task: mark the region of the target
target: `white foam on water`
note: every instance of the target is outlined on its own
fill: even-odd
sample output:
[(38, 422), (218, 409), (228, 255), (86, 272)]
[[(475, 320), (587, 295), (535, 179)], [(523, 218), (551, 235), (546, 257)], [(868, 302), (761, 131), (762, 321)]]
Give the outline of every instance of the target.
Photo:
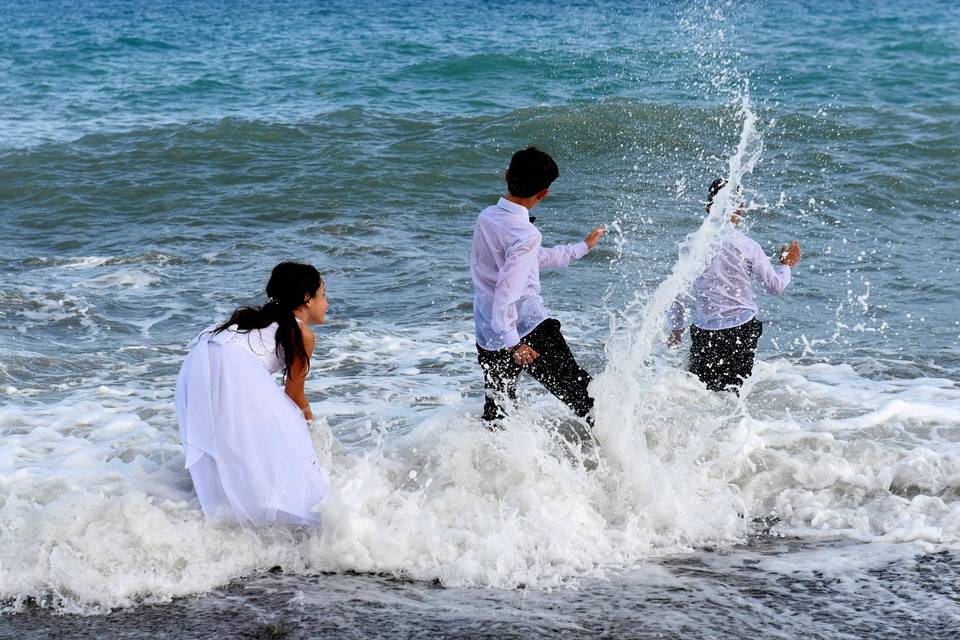
[(74, 286), (89, 288), (102, 289), (124, 288), (141, 289), (160, 283), (160, 277), (150, 272), (146, 269), (136, 268), (118, 268), (108, 273), (90, 278)]
[[(96, 612), (202, 592), (280, 564), (291, 573), (347, 570), (391, 573), (453, 585), (553, 588), (577, 576), (598, 575), (654, 557), (747, 540), (760, 517), (780, 534), (900, 543), (921, 551), (960, 547), (960, 387), (947, 378), (877, 380), (848, 365), (796, 365), (784, 360), (760, 361), (740, 396), (709, 393), (662, 350), (666, 307), (699, 273), (726, 232), (738, 184), (756, 163), (763, 145), (745, 92), (741, 102), (742, 135), (730, 165), (728, 184), (701, 227), (686, 240), (683, 255), (662, 285), (613, 317), (605, 370), (595, 379), (598, 448), (565, 439), (576, 423), (558, 401), (527, 385), (505, 431), (490, 433), (480, 426), (481, 383), (470, 333), (450, 333), (448, 323), (407, 328), (369, 322), (321, 332), (319, 354), (307, 386), (318, 417), (313, 439), (331, 480), (330, 496), (319, 507), (325, 524), (317, 530), (249, 529), (204, 522), (183, 462), (172, 402), (173, 376), (150, 373), (173, 370), (183, 345), (167, 345), (101, 373), (91, 372), (84, 386), (47, 402), (13, 390), (0, 410), (0, 598), (9, 612), (36, 602), (59, 611)], [(83, 286), (152, 286), (138, 271), (121, 269), (83, 281)]]
[[(665, 368), (645, 383), (644, 399), (634, 405), (637, 435), (604, 441), (617, 427), (600, 430), (599, 460), (557, 435), (573, 422), (562, 405), (537, 391), (523, 398), (506, 431), (492, 434), (479, 425), (480, 391), (472, 360), (445, 340), (444, 326), (402, 330), (373, 327), (367, 341), (349, 333), (327, 336), (331, 352), (363, 342), (361, 368), (377, 361), (402, 370), (422, 356), (394, 346), (414, 341), (440, 372), (421, 377), (374, 375), (338, 390), (338, 401), (358, 407), (379, 394), (396, 394), (394, 410), (385, 420), (376, 404), (342, 420), (331, 434), (322, 418), (316, 426), (317, 447), (332, 480), (330, 498), (321, 505), (325, 526), (312, 532), (277, 529), (249, 530), (204, 522), (185, 470), (172, 410), (172, 378), (156, 385), (104, 383), (49, 404), (19, 404), (16, 395), (0, 410), (0, 496), (0, 595), (14, 611), (31, 599), (58, 610), (92, 612), (198, 593), (279, 564), (293, 573), (351, 570), (393, 573), (455, 585), (556, 587), (576, 576), (595, 575), (653, 557), (744, 540), (753, 530), (752, 517), (776, 515), (778, 532), (791, 535), (845, 537), (857, 540), (920, 542), (919, 550), (954, 548), (960, 543), (958, 516), (960, 389), (947, 379), (874, 380), (845, 365), (794, 365), (784, 360), (761, 361), (742, 398), (708, 392), (687, 372)], [(444, 397), (414, 408), (398, 399), (401, 392), (427, 395), (446, 370)], [(325, 395), (330, 376), (314, 373), (309, 390), (314, 397)]]
[(89, 317), (90, 305), (84, 296), (69, 292), (42, 289), (38, 287), (27, 285), (12, 285), (0, 295), (0, 317), (13, 324), (22, 333), (37, 325), (55, 323), (65, 321), (73, 321), (86, 326), (90, 323)]

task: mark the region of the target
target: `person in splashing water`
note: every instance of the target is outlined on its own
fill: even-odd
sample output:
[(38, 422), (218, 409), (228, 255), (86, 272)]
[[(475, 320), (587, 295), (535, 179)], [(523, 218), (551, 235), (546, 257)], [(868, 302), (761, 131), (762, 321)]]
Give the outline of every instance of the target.
[(475, 287), (474, 308), (478, 361), (484, 371), (485, 401), (483, 419), (491, 429), (505, 416), (505, 401), (515, 399), (517, 378), (524, 370), (592, 426), (593, 399), (587, 391), (591, 376), (577, 364), (560, 330), (560, 322), (549, 317), (540, 294), (539, 269), (564, 267), (586, 255), (606, 232), (602, 226), (595, 229), (582, 242), (549, 248), (541, 247), (542, 237), (528, 212), (548, 195), (550, 185), (560, 175), (556, 163), (548, 154), (532, 146), (514, 153), (505, 176), (509, 193), (496, 204), (483, 210), (476, 221), (471, 252), (471, 274)]
[[(319, 517), (313, 509), (326, 495), (326, 480), (315, 454), (306, 421), (314, 419), (303, 389), (316, 338), (309, 324), (323, 324), (328, 307), (324, 284), (316, 267), (284, 261), (273, 269), (265, 290), (269, 299), (262, 307), (239, 307), (224, 324), (205, 330), (192, 344), (180, 371), (176, 389), (176, 407), (186, 462), (205, 517), (248, 524), (286, 523), (304, 525), (319, 524)], [(283, 391), (275, 382), (272, 374), (282, 370), (286, 381)]]
[[(737, 393), (744, 380), (752, 374), (759, 337), (762, 333), (762, 323), (756, 318), (758, 311), (751, 278), (756, 274), (768, 292), (781, 294), (791, 281), (791, 269), (801, 258), (800, 245), (794, 240), (781, 248), (779, 269), (774, 267), (757, 242), (735, 228), (723, 241), (720, 250), (707, 269), (693, 284), (695, 311), (691, 330), (690, 369), (711, 391), (732, 390)], [(675, 346), (681, 342), (684, 329), (684, 303), (682, 294), (673, 303), (668, 313), (671, 331), (668, 344)], [(727, 183), (720, 177), (710, 185), (706, 209), (708, 213), (717, 195)], [(737, 210), (731, 217), (731, 222), (737, 226), (742, 219), (745, 204), (741, 201)]]

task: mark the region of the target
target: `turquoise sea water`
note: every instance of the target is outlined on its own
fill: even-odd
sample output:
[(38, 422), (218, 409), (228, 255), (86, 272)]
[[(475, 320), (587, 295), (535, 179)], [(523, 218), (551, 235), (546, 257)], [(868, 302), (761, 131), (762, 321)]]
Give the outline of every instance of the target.
[[(103, 611), (202, 594), (283, 564), (285, 587), (323, 600), (322, 571), (376, 572), (413, 578), (412, 596), (430, 599), (432, 579), (459, 591), (434, 633), (469, 631), (485, 597), (516, 603), (518, 585), (552, 587), (608, 577), (638, 601), (661, 574), (692, 581), (697, 593), (744, 602), (697, 571), (677, 573), (659, 557), (702, 558), (713, 574), (738, 580), (758, 555), (768, 594), (791, 576), (836, 606), (808, 627), (823, 637), (893, 630), (946, 629), (960, 617), (952, 590), (920, 580), (912, 568), (935, 560), (955, 574), (960, 531), (960, 347), (960, 260), (960, 11), (954, 3), (729, 3), (334, 3), (77, 2), (6, 4), (0, 16), (0, 535), (4, 547), (0, 594), (8, 610)], [(695, 488), (610, 470), (599, 474), (509, 457), (520, 445), (557, 460), (552, 434), (568, 420), (562, 410), (530, 386), (525, 401), (536, 407), (512, 431), (535, 433), (535, 441), (476, 440), (481, 387), (473, 350), (468, 252), (475, 214), (502, 193), (502, 172), (514, 150), (533, 142), (555, 155), (562, 174), (536, 215), (547, 244), (578, 241), (595, 224), (607, 223), (611, 234), (587, 261), (543, 278), (545, 295), (586, 367), (599, 374), (617, 354), (610, 335), (639, 325), (655, 290), (677, 262), (677, 244), (702, 223), (705, 185), (724, 173), (741, 135), (744, 97), (755, 115), (764, 152), (743, 184), (749, 203), (748, 231), (770, 252), (795, 237), (805, 253), (786, 297), (760, 297), (764, 327), (757, 384), (741, 406), (708, 395), (683, 375), (681, 354), (658, 349), (631, 370), (650, 413), (624, 416), (610, 427), (611, 461), (632, 453), (612, 445), (643, 433), (645, 465), (696, 477), (705, 458), (717, 462)], [(332, 306), (307, 391), (336, 441), (330, 460), (342, 496), (380, 496), (338, 506), (353, 530), (331, 514), (328, 537), (297, 542), (255, 536), (224, 556), (216, 549), (236, 543), (238, 532), (203, 527), (178, 448), (171, 387), (189, 338), (239, 304), (256, 302), (271, 265), (284, 258), (311, 261), (324, 272)], [(803, 598), (776, 615), (709, 617), (698, 627), (679, 617), (641, 623), (618, 611), (616, 589), (599, 589), (594, 604), (619, 635), (640, 629), (683, 637), (724, 637), (730, 619), (763, 635), (791, 636), (789, 619), (812, 605)], [(501, 473), (546, 502), (559, 485), (574, 487), (564, 500), (599, 516), (573, 529), (567, 550), (543, 551), (559, 525), (515, 496), (443, 465), (462, 456), (483, 473)], [(543, 612), (581, 597), (563, 589), (536, 599), (543, 631), (603, 633), (582, 618), (552, 619)], [(444, 525), (400, 552), (377, 543), (427, 516)], [(763, 548), (769, 536), (836, 541), (804, 556), (792, 574), (793, 546)], [(902, 621), (867, 616), (849, 628), (850, 612), (885, 602), (902, 591)], [(504, 561), (476, 552), (494, 521)], [(389, 601), (389, 589), (356, 577), (365, 602)], [(812, 565), (832, 566), (850, 592), (808, 574)], [(104, 552), (91, 523), (104, 523), (118, 551)], [(745, 530), (742, 522), (773, 515), (774, 529)], [(867, 563), (872, 543), (884, 545), (882, 569)], [(203, 601), (215, 608), (237, 594), (220, 591)], [(479, 486), (475, 494), (438, 493), (440, 487)], [(476, 521), (449, 515), (478, 504)], [(407, 522), (396, 500), (422, 510)], [(888, 572), (891, 592), (875, 581), (876, 571)], [(350, 489), (350, 477), (366, 477), (364, 490)], [(667, 594), (664, 608), (691, 605)]]

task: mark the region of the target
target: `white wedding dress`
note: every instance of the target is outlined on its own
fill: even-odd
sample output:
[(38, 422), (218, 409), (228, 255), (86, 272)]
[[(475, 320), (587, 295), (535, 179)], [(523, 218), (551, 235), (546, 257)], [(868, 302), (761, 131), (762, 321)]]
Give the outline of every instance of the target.
[(319, 525), (320, 517), (314, 510), (326, 493), (326, 478), (318, 463), (307, 424), (301, 411), (274, 380), (273, 374), (283, 368), (283, 359), (276, 355), (276, 323), (263, 329), (240, 333), (233, 327), (217, 334), (207, 330), (191, 343), (190, 351), (179, 373), (176, 390), (176, 407), (186, 460), (204, 515), (210, 519), (235, 521), (245, 524), (287, 523), (305, 525)]

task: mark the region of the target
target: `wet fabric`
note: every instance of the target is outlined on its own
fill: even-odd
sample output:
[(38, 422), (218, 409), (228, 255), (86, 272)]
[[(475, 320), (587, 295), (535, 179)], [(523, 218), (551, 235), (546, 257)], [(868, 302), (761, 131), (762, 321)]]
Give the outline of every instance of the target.
[(300, 410), (275, 381), (268, 366), (282, 365), (282, 361), (271, 359), (270, 332), (254, 336), (229, 330), (216, 334), (206, 332), (195, 340), (179, 374), (176, 391), (176, 409), (188, 468), (204, 514), (209, 519), (252, 524), (284, 523), (306, 525), (320, 524), (320, 517), (314, 510), (326, 495), (326, 478), (318, 463), (307, 424)]
[[(755, 275), (767, 291), (773, 294), (781, 294), (791, 282), (791, 268), (786, 265), (773, 266), (761, 247), (757, 242), (735, 228), (723, 241), (720, 250), (704, 273), (694, 281), (691, 291), (694, 305), (693, 325), (702, 329), (727, 329), (744, 324), (755, 317), (758, 311), (752, 280)], [(684, 295), (680, 295), (668, 311), (668, 320), (672, 330), (682, 329), (684, 325)]]
[(477, 344), (488, 350), (497, 350), (514, 346), (549, 316), (541, 296), (540, 269), (565, 267), (586, 255), (589, 251), (585, 241), (545, 249), (541, 246), (542, 236), (531, 221), (528, 209), (501, 197), (498, 204), (484, 209), (477, 219), (471, 249), (471, 276), (475, 287), (474, 314)]
[(690, 371), (696, 375), (711, 391), (731, 390), (738, 391), (744, 380), (752, 374), (759, 337), (762, 333), (762, 323), (755, 318), (746, 323), (730, 329), (712, 330), (701, 329), (695, 325), (691, 327)]
[(484, 420), (490, 423), (506, 416), (506, 404), (516, 399), (516, 385), (521, 371), (526, 371), (552, 394), (572, 409), (577, 416), (586, 418), (592, 426), (592, 410), (594, 401), (587, 391), (592, 377), (578, 365), (561, 332), (561, 323), (555, 319), (546, 319), (520, 341), (539, 353), (539, 357), (531, 364), (523, 366), (516, 363), (510, 350), (505, 349), (490, 351), (478, 346), (478, 360), (484, 371), (485, 393)]

